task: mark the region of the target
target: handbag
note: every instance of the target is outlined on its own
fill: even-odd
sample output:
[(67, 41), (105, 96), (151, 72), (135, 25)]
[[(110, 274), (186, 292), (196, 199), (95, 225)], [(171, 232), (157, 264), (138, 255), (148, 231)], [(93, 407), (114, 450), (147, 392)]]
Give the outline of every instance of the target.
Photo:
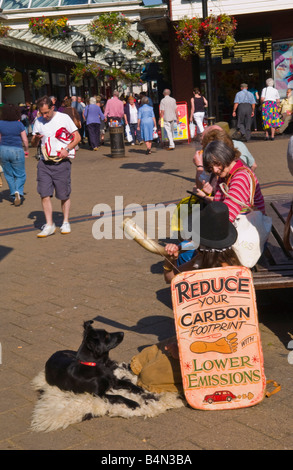
[(251, 268), (256, 264), (262, 254), (264, 247), (272, 228), (272, 221), (271, 217), (264, 215), (260, 210), (254, 210), (253, 204), (255, 191), (255, 180), (253, 175), (247, 167), (239, 167), (235, 172), (231, 174), (230, 179), (235, 173), (241, 169), (245, 169), (248, 173), (251, 181), (250, 188), (250, 195), (249, 204), (246, 204), (229, 195), (228, 189), (228, 184), (222, 183), (221, 182), (220, 187), (225, 196), (240, 205), (247, 213), (240, 212), (233, 223), (236, 229), (238, 234), (236, 242), (232, 247), (233, 251), (236, 253), (241, 264), (246, 267)]
[(129, 124), (128, 123), (125, 127), (125, 132), (127, 141), (130, 143), (133, 141), (133, 138), (131, 133)]

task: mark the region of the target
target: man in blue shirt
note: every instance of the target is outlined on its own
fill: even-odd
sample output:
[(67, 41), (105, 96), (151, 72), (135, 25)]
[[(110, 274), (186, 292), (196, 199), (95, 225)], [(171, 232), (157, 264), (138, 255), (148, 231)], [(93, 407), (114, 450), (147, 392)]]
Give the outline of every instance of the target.
[(238, 119), (237, 126), (241, 134), (241, 140), (245, 141), (249, 141), (251, 137), (251, 122), (254, 115), (256, 101), (252, 93), (248, 91), (248, 85), (242, 82), (241, 86), (241, 90), (237, 93), (234, 100), (233, 113), (232, 112), (233, 117), (236, 117), (236, 109), (237, 111)]

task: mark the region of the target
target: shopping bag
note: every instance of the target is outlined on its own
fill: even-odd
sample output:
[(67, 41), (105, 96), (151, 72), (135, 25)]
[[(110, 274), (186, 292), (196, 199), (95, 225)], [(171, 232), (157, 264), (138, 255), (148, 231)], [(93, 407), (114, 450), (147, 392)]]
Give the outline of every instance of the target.
[(153, 130), (153, 140), (158, 139), (158, 135), (157, 128), (154, 127)]
[(195, 134), (196, 126), (194, 122), (190, 122), (189, 126), (190, 132), (190, 137), (193, 138), (194, 138)]
[(133, 140), (133, 138), (131, 133), (129, 124), (128, 123), (125, 127), (125, 131), (126, 139), (130, 144)]

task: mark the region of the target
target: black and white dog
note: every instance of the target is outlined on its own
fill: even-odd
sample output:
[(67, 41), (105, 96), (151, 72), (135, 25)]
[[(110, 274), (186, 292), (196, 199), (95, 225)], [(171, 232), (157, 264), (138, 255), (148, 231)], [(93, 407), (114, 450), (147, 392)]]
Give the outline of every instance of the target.
[(155, 396), (132, 383), (129, 379), (125, 378), (119, 379), (114, 373), (118, 368), (118, 363), (109, 359), (109, 351), (119, 345), (122, 341), (124, 336), (124, 332), (109, 333), (102, 329), (95, 329), (90, 325), (94, 322), (90, 320), (84, 323), (84, 331), (82, 344), (77, 352), (70, 350), (57, 351), (48, 360), (45, 367), (45, 373), (47, 384), (55, 386), (64, 391), (71, 391), (78, 394), (86, 392), (102, 398), (106, 398), (111, 404), (124, 404), (128, 407), (134, 409), (140, 406), (136, 401), (115, 393), (115, 391), (123, 389), (131, 393), (141, 395), (145, 401), (152, 400), (156, 400)]

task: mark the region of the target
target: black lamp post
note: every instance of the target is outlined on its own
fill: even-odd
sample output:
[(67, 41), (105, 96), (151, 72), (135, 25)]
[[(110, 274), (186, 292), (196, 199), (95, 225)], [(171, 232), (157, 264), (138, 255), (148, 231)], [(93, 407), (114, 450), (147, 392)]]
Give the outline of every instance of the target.
[[(214, 112), (214, 107), (212, 89), (212, 82), (211, 59), (211, 48), (208, 44), (205, 47), (205, 53), (206, 75), (207, 90), (208, 110), (208, 121), (209, 125), (215, 124), (214, 123), (215, 119)], [(208, 16), (207, 8), (207, 4), (208, 0), (202, 0), (203, 20), (205, 20)]]
[[(136, 73), (140, 72), (141, 66), (137, 61), (136, 59), (128, 59), (124, 64), (125, 69), (131, 73)], [(131, 94), (133, 91), (133, 83), (131, 80)]]
[[(96, 53), (100, 51), (101, 50), (101, 46), (95, 43), (95, 41), (91, 40), (87, 40), (85, 36), (81, 36), (83, 40), (77, 40), (72, 43), (72, 49), (78, 57), (77, 58), (82, 59), (84, 53), (85, 55), (85, 63), (88, 64), (88, 55), (89, 55), (93, 58), (95, 57)], [(88, 93), (90, 90), (90, 79), (88, 79)]]
[(116, 69), (118, 65), (119, 67), (122, 65), (125, 58), (123, 54), (122, 54), (120, 50), (118, 53), (110, 51), (104, 58), (104, 59), (110, 67), (114, 64), (114, 66)]
[(88, 63), (88, 55), (89, 55), (93, 58), (95, 57), (96, 53), (100, 51), (101, 47), (101, 46), (95, 43), (95, 41), (91, 40), (86, 40), (86, 39), (85, 35), (82, 39), (83, 40), (78, 40), (74, 41), (72, 45), (72, 49), (78, 57), (80, 59), (82, 59), (84, 52), (85, 54), (85, 61), (87, 65)]

